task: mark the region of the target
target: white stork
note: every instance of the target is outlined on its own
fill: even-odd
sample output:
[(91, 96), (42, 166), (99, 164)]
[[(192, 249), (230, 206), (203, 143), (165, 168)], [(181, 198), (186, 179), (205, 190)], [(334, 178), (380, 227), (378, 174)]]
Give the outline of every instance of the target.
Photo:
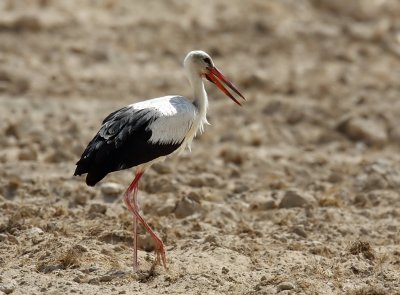
[(191, 51), (184, 60), (184, 67), (193, 90), (193, 99), (189, 99), (182, 96), (174, 95), (156, 98), (132, 104), (122, 108), (110, 114), (103, 120), (101, 128), (86, 148), (77, 164), (74, 175), (86, 174), (86, 185), (93, 186), (104, 178), (108, 173), (130, 168), (136, 166), (135, 176), (132, 182), (124, 194), (124, 202), (133, 215), (134, 224), (133, 269), (137, 271), (137, 220), (141, 223), (154, 240), (157, 255), (155, 263), (162, 263), (166, 269), (166, 252), (163, 242), (152, 230), (141, 216), (137, 196), (139, 180), (144, 173), (153, 163), (161, 161), (167, 156), (178, 152), (189, 146), (198, 131), (203, 132), (204, 124), (208, 124), (206, 117), (208, 101), (202, 78), (205, 78), (212, 82), (236, 103), (240, 104), (223, 84), (226, 85), (242, 98), (245, 99), (232, 83), (219, 72), (209, 55), (202, 51)]

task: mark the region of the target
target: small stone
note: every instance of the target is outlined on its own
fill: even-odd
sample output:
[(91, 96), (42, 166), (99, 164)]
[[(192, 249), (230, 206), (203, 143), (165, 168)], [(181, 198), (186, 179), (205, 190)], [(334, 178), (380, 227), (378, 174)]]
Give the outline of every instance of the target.
[(79, 283), (83, 283), (84, 281), (84, 276), (80, 275), (76, 276), (73, 280), (74, 282)]
[(103, 196), (106, 197), (111, 197), (115, 198), (120, 197), (124, 190), (124, 187), (120, 184), (112, 182), (105, 182), (107, 183), (103, 183), (100, 187), (100, 190)]
[(311, 197), (306, 197), (305, 195), (301, 195), (295, 191), (287, 191), (282, 199), (279, 204), (279, 208), (286, 208), (303, 207), (307, 205), (311, 202)]
[(38, 237), (39, 235), (43, 235), (44, 234), (43, 230), (37, 227), (34, 227), (30, 229), (27, 233), (30, 239), (31, 238)]
[(269, 210), (276, 209), (277, 207), (276, 201), (272, 198), (271, 197), (267, 197), (265, 198), (260, 196), (256, 198), (255, 202), (250, 205), (250, 208), (253, 210)]
[(377, 145), (379, 146), (383, 144), (388, 141), (388, 136), (386, 128), (384, 124), (378, 120), (363, 118), (355, 117), (357, 118), (351, 118), (343, 121), (338, 125), (337, 129), (348, 137), (352, 140), (361, 141), (371, 145)]
[(56, 271), (62, 270), (66, 268), (63, 265), (59, 264), (54, 264), (56, 265), (52, 265), (42, 266), (44, 267), (40, 269), (41, 272), (46, 273), (50, 273)]
[(105, 205), (97, 203), (93, 204), (92, 203), (89, 209), (89, 213), (91, 214), (96, 213), (101, 214), (105, 214), (107, 210), (107, 207)]
[(97, 285), (99, 285), (100, 281), (101, 280), (97, 277), (95, 278), (93, 278), (88, 281), (88, 284)]
[(238, 194), (243, 193), (249, 190), (249, 186), (245, 185), (247, 184), (241, 183), (236, 183), (234, 189), (233, 188), (233, 193), (234, 193)]
[(225, 267), (222, 267), (222, 271), (221, 269), (222, 274), (226, 274), (229, 273), (229, 269)]
[(201, 207), (200, 203), (188, 198), (189, 197), (184, 197), (179, 201), (177, 202), (176, 207), (174, 212), (176, 217), (179, 218), (184, 218), (188, 216), (192, 215), (199, 211)]
[(94, 266), (90, 266), (88, 269), (88, 272), (94, 272), (98, 270), (98, 267)]
[(196, 202), (200, 203), (202, 197), (201, 196), (197, 191), (190, 191), (187, 196), (190, 199)]
[(280, 284), (279, 284), (277, 288), (277, 291), (280, 292), (286, 290), (292, 290), (294, 289), (294, 285), (290, 282), (284, 282)]
[(292, 232), (296, 234), (301, 237), (306, 238), (307, 238), (307, 234), (304, 229), (304, 226), (302, 225), (297, 225), (292, 228)]
[(205, 238), (204, 243), (207, 243), (216, 245), (218, 244), (218, 240), (216, 236), (214, 235), (209, 235)]
[(101, 282), (110, 282), (113, 278), (113, 276), (111, 275), (104, 275), (100, 277), (99, 280)]
[(353, 203), (359, 207), (365, 207), (368, 203), (368, 197), (367, 199), (366, 195), (362, 194), (357, 194), (354, 198), (354, 199)]

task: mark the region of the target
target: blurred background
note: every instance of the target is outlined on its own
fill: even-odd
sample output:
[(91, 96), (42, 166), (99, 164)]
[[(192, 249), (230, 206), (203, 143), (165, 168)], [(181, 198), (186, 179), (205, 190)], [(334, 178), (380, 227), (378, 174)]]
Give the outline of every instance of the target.
[[(400, 131), (399, 127), (400, 109), (400, 2), (396, 0), (342, 0), (210, 1), (75, 0), (65, 1), (39, 0), (2, 0), (0, 6), (0, 187), (0, 242), (1, 290), (21, 295), (27, 287), (38, 292), (81, 290), (84, 294), (131, 292), (214, 294), (272, 294), (279, 292), (306, 294), (394, 294), (400, 291), (399, 217), (400, 213)], [(192, 95), (182, 67), (183, 57), (195, 48), (209, 52), (217, 66), (237, 85), (248, 101), (242, 108), (236, 106), (212, 85), (207, 85), (210, 101), (209, 122), (204, 134), (195, 140), (192, 150), (156, 166), (146, 174), (141, 187), (142, 209), (151, 226), (163, 237), (168, 249), (170, 272), (151, 268), (153, 246), (144, 232), (141, 236), (140, 274), (131, 275), (131, 219), (119, 197), (132, 178), (132, 171), (115, 172), (94, 188), (85, 187), (84, 178), (72, 177), (75, 163), (107, 114), (130, 103), (169, 94)]]

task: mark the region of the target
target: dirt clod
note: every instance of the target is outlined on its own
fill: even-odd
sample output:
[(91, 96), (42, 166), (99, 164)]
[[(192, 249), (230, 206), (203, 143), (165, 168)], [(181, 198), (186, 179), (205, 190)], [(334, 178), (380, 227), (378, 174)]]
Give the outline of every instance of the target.
[(365, 241), (357, 240), (359, 241), (355, 241), (350, 245), (349, 252), (354, 255), (362, 254), (365, 258), (369, 260), (373, 260), (375, 259), (375, 255), (373, 250), (369, 242)]
[(89, 214), (97, 214), (95, 213), (101, 214), (105, 214), (107, 210), (107, 208), (104, 204), (94, 203), (95, 204), (91, 204), (89, 210)]
[(295, 191), (287, 191), (282, 199), (279, 204), (279, 208), (286, 208), (303, 207), (311, 204), (311, 198), (306, 196), (302, 195)]
[(290, 282), (284, 282), (280, 283), (277, 287), (277, 291), (280, 292), (286, 290), (293, 290), (295, 288), (293, 284)]
[(183, 197), (180, 201), (177, 202), (176, 207), (174, 211), (174, 213), (177, 218), (184, 218), (199, 212), (201, 208), (201, 204), (187, 197)]

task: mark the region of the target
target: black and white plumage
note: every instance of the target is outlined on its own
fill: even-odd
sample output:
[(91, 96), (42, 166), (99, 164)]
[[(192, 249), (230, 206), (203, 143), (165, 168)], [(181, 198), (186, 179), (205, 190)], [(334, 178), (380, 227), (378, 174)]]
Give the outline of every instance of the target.
[(78, 162), (74, 175), (87, 174), (86, 182), (89, 186), (93, 186), (104, 178), (108, 173), (133, 167), (137, 167), (135, 177), (124, 195), (124, 202), (133, 215), (134, 225), (134, 271), (137, 267), (137, 242), (136, 221), (140, 222), (153, 238), (158, 259), (166, 268), (166, 257), (163, 243), (151, 229), (140, 214), (137, 197), (138, 183), (145, 170), (155, 162), (163, 160), (167, 156), (188, 147), (198, 131), (202, 132), (204, 124), (208, 124), (206, 117), (208, 98), (204, 87), (203, 78), (207, 79), (213, 83), (235, 102), (240, 104), (224, 85), (228, 87), (241, 97), (244, 98), (232, 83), (218, 71), (209, 55), (202, 51), (191, 51), (184, 60), (184, 67), (194, 93), (193, 99), (189, 99), (182, 96), (166, 96), (135, 103), (122, 108), (110, 114), (103, 120), (101, 128), (96, 135), (90, 142)]
[(151, 162), (158, 158), (166, 156), (183, 148), (188, 144), (190, 131), (195, 128), (197, 108), (182, 96), (167, 96), (130, 105), (112, 113), (105, 118), (99, 131), (89, 144), (77, 164), (75, 175), (79, 175), (87, 173), (86, 182), (89, 186), (93, 186), (111, 172), (126, 169)]

